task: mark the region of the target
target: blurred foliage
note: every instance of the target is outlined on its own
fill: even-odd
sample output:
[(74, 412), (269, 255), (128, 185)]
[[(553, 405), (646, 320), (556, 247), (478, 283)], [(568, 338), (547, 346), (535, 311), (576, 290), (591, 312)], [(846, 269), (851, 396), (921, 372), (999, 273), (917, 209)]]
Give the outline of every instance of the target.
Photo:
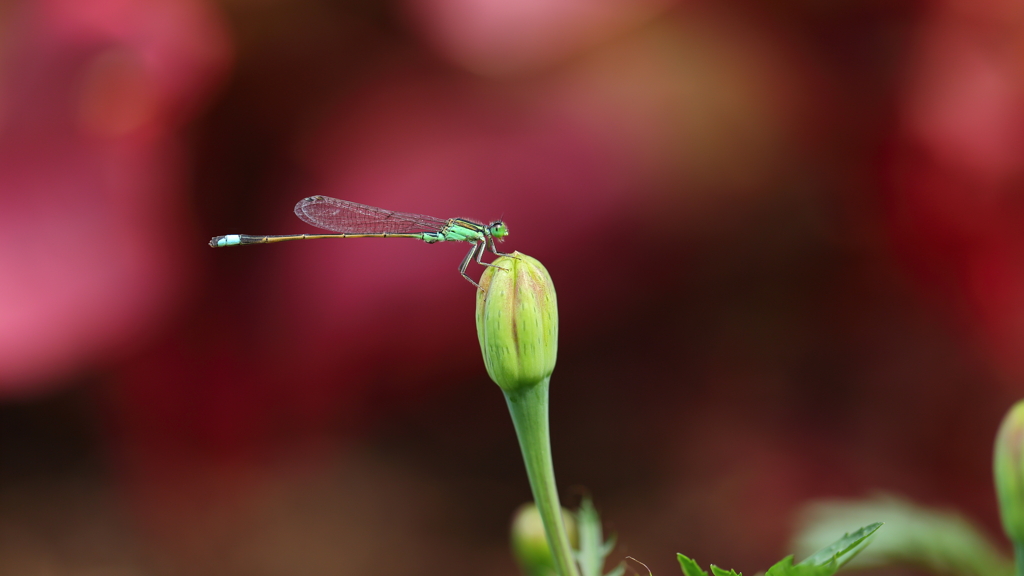
[(625, 565), (621, 563), (605, 575), (604, 566), (607, 557), (615, 546), (615, 537), (604, 540), (602, 525), (597, 511), (590, 498), (584, 498), (576, 514), (576, 521), (579, 531), (579, 548), (576, 554), (576, 558), (580, 568), (581, 576), (621, 576), (625, 570)]

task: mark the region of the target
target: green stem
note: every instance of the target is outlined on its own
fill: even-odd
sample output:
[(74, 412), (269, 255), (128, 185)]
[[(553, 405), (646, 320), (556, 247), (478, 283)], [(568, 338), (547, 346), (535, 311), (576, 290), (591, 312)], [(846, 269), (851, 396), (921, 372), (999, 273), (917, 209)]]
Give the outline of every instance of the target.
[(555, 480), (550, 444), (550, 435), (548, 414), (549, 378), (545, 378), (536, 385), (504, 392), (520, 444), (535, 503), (540, 513), (550, 547), (560, 576), (579, 576), (563, 521)]
[(1014, 552), (1016, 568), (1015, 576), (1024, 576), (1024, 544), (1014, 542)]

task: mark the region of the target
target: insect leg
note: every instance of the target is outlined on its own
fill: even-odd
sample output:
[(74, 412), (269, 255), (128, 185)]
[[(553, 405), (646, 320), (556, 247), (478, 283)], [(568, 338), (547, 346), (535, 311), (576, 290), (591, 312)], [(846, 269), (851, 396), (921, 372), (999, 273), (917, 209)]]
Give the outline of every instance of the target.
[(470, 250), (462, 260), (459, 267), (460, 274), (468, 281), (479, 289), (482, 289), (479, 284), (469, 277), (466, 271), (470, 262), (478, 248), (478, 244), (473, 244)]
[(486, 237), (479, 246), (476, 257), (476, 262), (480, 264), (485, 266), (498, 268), (504, 270), (508, 270), (501, 266), (496, 265), (488, 263), (482, 261), (482, 257), (488, 247), (487, 241)]
[[(495, 241), (493, 237), (488, 235), (485, 240), (488, 249), (494, 254), (498, 256), (505, 256), (515, 258), (512, 254), (499, 252), (496, 249)], [(482, 250), (481, 255), (482, 257)]]

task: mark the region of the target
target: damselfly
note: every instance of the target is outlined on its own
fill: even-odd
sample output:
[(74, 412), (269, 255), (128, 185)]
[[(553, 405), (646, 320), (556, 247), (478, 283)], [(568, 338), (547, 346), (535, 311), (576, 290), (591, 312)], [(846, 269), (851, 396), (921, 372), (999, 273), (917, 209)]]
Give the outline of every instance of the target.
[(486, 224), (463, 218), (442, 219), (418, 214), (396, 212), (354, 202), (322, 196), (312, 196), (298, 202), (293, 211), (302, 221), (335, 234), (326, 234), (268, 235), (264, 236), (246, 235), (227, 235), (214, 237), (210, 242), (210, 247), (222, 247), (253, 244), (262, 244), (293, 240), (331, 238), (415, 238), (430, 244), (448, 241), (468, 242), (474, 245), (459, 264), (459, 273), (479, 289), (478, 284), (467, 275), (466, 271), (471, 259), (484, 266), (495, 266), (482, 261), (485, 250), (500, 256), (508, 256), (496, 250), (495, 241), (501, 241), (508, 233), (508, 227), (500, 220)]

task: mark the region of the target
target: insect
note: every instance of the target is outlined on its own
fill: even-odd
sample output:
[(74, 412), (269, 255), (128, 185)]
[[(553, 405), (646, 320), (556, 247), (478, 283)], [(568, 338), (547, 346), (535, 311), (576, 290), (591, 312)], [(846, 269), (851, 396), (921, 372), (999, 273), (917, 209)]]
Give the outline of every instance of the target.
[(430, 244), (449, 241), (468, 242), (473, 245), (459, 265), (459, 272), (467, 280), (479, 289), (480, 285), (467, 275), (466, 271), (471, 259), (484, 266), (501, 267), (481, 261), (486, 250), (498, 256), (510, 256), (496, 250), (495, 242), (503, 240), (508, 234), (508, 226), (500, 219), (486, 224), (463, 218), (444, 219), (423, 215), (391, 211), (380, 208), (325, 196), (312, 196), (299, 201), (294, 209), (295, 214), (303, 221), (315, 227), (333, 232), (328, 234), (266, 235), (227, 235), (214, 237), (210, 242), (210, 247), (223, 247), (254, 244), (263, 244), (294, 240), (330, 238), (409, 238), (418, 239)]

